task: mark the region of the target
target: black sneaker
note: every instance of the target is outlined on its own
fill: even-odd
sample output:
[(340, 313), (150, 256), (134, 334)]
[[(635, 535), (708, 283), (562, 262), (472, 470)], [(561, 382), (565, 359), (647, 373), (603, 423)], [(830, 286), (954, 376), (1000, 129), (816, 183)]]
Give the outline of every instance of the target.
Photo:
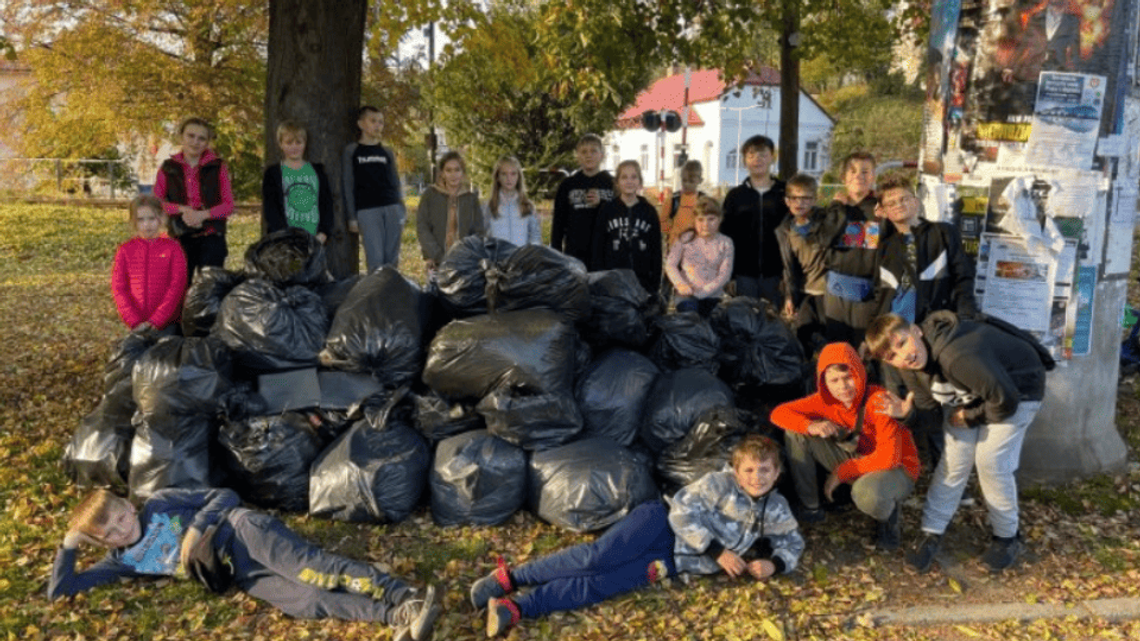
[(982, 557), (982, 561), (994, 572), (1010, 568), (1015, 564), (1025, 547), (1019, 533), (1012, 537), (1001, 537), (993, 536), (990, 545)]
[(389, 624), (395, 628), (392, 637), (393, 641), (427, 641), (432, 638), (434, 622), (439, 615), (441, 610), (437, 597), (435, 586), (430, 585), (425, 588), (423, 596), (414, 595), (406, 599), (397, 607), (390, 617)]
[(875, 543), (876, 548), (883, 551), (890, 551), (897, 550), (901, 543), (901, 531), (899, 523), (899, 508), (897, 505), (886, 521), (878, 522), (877, 533), (877, 537)]
[(924, 537), (919, 543), (914, 553), (907, 555), (906, 562), (920, 573), (925, 573), (929, 571), (935, 559), (935, 557), (940, 551), (943, 534), (937, 534), (925, 533)]
[(801, 524), (815, 524), (823, 522), (826, 518), (826, 513), (822, 508), (818, 507), (811, 508), (807, 507), (801, 508), (796, 516), (797, 521)]

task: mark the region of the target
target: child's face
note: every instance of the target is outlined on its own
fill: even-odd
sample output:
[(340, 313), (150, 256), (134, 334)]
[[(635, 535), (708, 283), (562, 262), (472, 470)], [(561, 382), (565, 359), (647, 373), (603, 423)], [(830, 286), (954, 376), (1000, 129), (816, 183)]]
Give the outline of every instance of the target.
[(209, 140), (209, 132), (204, 126), (196, 124), (188, 124), (183, 130), (181, 136), (181, 148), (185, 156), (196, 158), (200, 157), (204, 152), (208, 146)]
[(123, 499), (117, 499), (109, 507), (109, 517), (100, 540), (106, 546), (112, 548), (120, 548), (128, 546), (138, 541), (141, 536), (141, 525), (136, 511), (131, 503)]
[(785, 197), (785, 202), (794, 217), (801, 220), (806, 219), (810, 213), (815, 203), (815, 194), (809, 190), (799, 186), (792, 186), (787, 189)]
[(734, 468), (734, 475), (735, 479), (744, 492), (754, 499), (766, 494), (774, 487), (779, 475), (779, 467), (777, 462), (771, 458), (763, 460), (748, 456), (744, 456)]
[(618, 187), (620, 194), (624, 197), (636, 196), (641, 188), (641, 179), (636, 168), (626, 166), (622, 168), (618, 176)]
[(719, 232), (720, 219), (718, 216), (706, 214), (698, 214), (694, 220), (694, 224), (697, 235), (702, 238), (712, 238)]
[(773, 151), (763, 146), (757, 146), (749, 149), (745, 156), (745, 164), (751, 177), (758, 178), (763, 178), (771, 174), (770, 169), (773, 159)]
[(382, 113), (369, 111), (358, 119), (358, 126), (362, 132), (362, 136), (368, 138), (375, 139), (379, 138), (382, 132), (384, 124), (384, 119)]
[(918, 218), (919, 205), (918, 198), (905, 189), (896, 188), (886, 191), (881, 195), (880, 206), (882, 211), (888, 219), (897, 225), (910, 226)]
[(849, 368), (843, 368), (832, 365), (827, 368), (824, 373), (824, 383), (829, 393), (847, 408), (852, 407), (858, 395), (857, 382)]
[(444, 185), (451, 190), (458, 190), (464, 178), (464, 172), (463, 167), (459, 160), (453, 159), (445, 163), (442, 170)]
[(599, 170), (602, 160), (602, 148), (596, 144), (591, 142), (587, 142), (578, 146), (576, 150), (576, 157), (580, 167), (584, 173), (591, 174)]
[(869, 160), (852, 160), (848, 165), (847, 169), (844, 175), (844, 184), (848, 195), (861, 197), (869, 193), (872, 187), (874, 178), (874, 164)]
[(498, 174), (498, 180), (500, 189), (505, 191), (512, 192), (517, 190), (519, 179), (519, 170), (517, 166), (512, 163), (506, 163), (500, 167)]
[(293, 161), (303, 160), (306, 144), (305, 140), (293, 135), (286, 135), (279, 140), (279, 145), (286, 160)]
[(164, 217), (161, 212), (157, 212), (150, 207), (140, 207), (136, 212), (135, 227), (139, 236), (145, 239), (153, 239), (158, 237), (162, 230), (164, 221)]
[(898, 369), (921, 370), (927, 363), (929, 355), (920, 329), (912, 324), (908, 330), (896, 330), (889, 341), (889, 350), (881, 357), (882, 361)]
[(698, 172), (682, 172), (681, 183), (683, 193), (696, 193), (702, 180), (702, 175)]

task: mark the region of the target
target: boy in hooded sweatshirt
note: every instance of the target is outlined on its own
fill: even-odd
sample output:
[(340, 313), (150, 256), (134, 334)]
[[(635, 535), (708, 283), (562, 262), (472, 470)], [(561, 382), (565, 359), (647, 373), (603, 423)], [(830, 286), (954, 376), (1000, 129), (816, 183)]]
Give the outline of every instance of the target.
[(780, 405), (773, 410), (769, 421), (784, 430), (790, 472), (803, 508), (800, 520), (819, 523), (824, 515), (820, 508), (815, 466), (817, 461), (831, 472), (824, 485), (824, 495), (830, 501), (835, 490), (841, 483), (850, 483), (852, 497), (858, 509), (878, 521), (876, 548), (894, 550), (900, 544), (899, 505), (913, 490), (920, 468), (916, 447), (910, 433), (881, 410), (886, 393), (881, 387), (867, 384), (864, 366), (855, 349), (845, 342), (827, 344), (822, 350), (817, 364), (817, 392), (807, 397)]

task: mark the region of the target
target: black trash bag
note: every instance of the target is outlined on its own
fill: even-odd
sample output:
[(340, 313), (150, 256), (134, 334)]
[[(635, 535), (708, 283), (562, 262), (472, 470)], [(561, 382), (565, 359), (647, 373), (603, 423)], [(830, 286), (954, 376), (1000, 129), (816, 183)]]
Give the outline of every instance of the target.
[(331, 321), (352, 290), (362, 277), (357, 273), (346, 278), (327, 283), (318, 284), (310, 288), (320, 296), (330, 320)]
[(510, 242), (492, 237), (469, 236), (457, 242), (448, 250), (436, 271), (436, 283), (440, 297), (451, 314), (457, 317), (473, 316), (487, 313), (487, 271), (495, 267), (516, 251), (517, 247)]
[(703, 412), (718, 407), (734, 408), (734, 397), (732, 391), (724, 382), (705, 370), (692, 368), (663, 373), (657, 377), (645, 403), (639, 436), (652, 452), (661, 453), (669, 446), (685, 437)]
[(640, 348), (647, 342), (649, 333), (646, 317), (651, 297), (642, 286), (635, 273), (628, 269), (616, 269), (588, 273), (588, 285), (590, 296), (590, 311), (588, 317), (581, 323), (584, 339), (592, 345), (599, 347), (613, 345)]
[(727, 407), (714, 407), (701, 414), (688, 434), (665, 449), (656, 460), (657, 472), (671, 491), (675, 491), (697, 480), (709, 472), (721, 470), (731, 462), (731, 450), (742, 437), (756, 430), (757, 420), (755, 414)]
[(411, 425), (412, 404), (405, 402), (406, 389), (396, 391), (382, 407), (370, 407), (365, 410), (365, 418), (358, 421), (327, 448), (312, 464), (309, 489), (309, 511), (314, 516), (349, 522), (394, 523), (404, 520), (416, 508), (427, 482), (432, 453), (425, 440)]
[(334, 280), (328, 271), (324, 246), (312, 235), (298, 227), (288, 227), (267, 235), (249, 247), (245, 254), (245, 270), (250, 276), (267, 280), (282, 288), (299, 285), (312, 286), (328, 283)]
[(216, 266), (201, 266), (197, 271), (185, 295), (181, 316), (181, 328), (184, 336), (206, 336), (214, 325), (223, 300), (235, 287), (245, 280), (246, 276), (242, 273), (232, 272)]
[(236, 489), (243, 499), (263, 507), (302, 512), (308, 509), (309, 467), (325, 446), (315, 426), (305, 414), (294, 412), (287, 412), (280, 414), (225, 421), (218, 434), (222, 463), (229, 476), (231, 486)]
[(436, 392), (451, 400), (465, 400), (478, 401), (495, 389), (509, 387), (524, 388), (536, 393), (572, 393), (577, 337), (574, 327), (559, 314), (548, 310), (524, 310), (457, 320), (444, 327), (432, 341), (422, 380)]
[(133, 420), (135, 434), (131, 447), (129, 483), (132, 500), (144, 501), (157, 491), (166, 487), (199, 488), (216, 486), (218, 478), (211, 471), (210, 447), (215, 435), (215, 418), (222, 409), (222, 400), (231, 390), (231, 356), (224, 344), (214, 337), (198, 338), (167, 337), (159, 341), (138, 360), (132, 374), (133, 390), (137, 411)]
[(79, 487), (110, 487), (120, 491), (126, 489), (130, 463), (130, 448), (134, 435), (134, 429), (131, 423), (136, 407), (133, 396), (131, 374), (134, 364), (157, 340), (152, 332), (132, 332), (120, 342), (104, 370), (104, 394), (95, 410), (82, 419), (64, 453), (62, 461), (65, 471)]
[(541, 518), (557, 526), (577, 532), (585, 532), (603, 529), (619, 520), (640, 504), (660, 497), (647, 460), (609, 439), (598, 437), (580, 440), (557, 448), (534, 453), (531, 457), (528, 500), (531, 511)]
[(329, 321), (319, 295), (304, 287), (294, 286), (283, 290), (262, 279), (250, 279), (238, 286), (224, 299), (212, 334), (224, 342), (234, 353), (235, 360), (241, 365), (252, 370), (272, 371), (315, 366), (328, 329)]
[(801, 381), (805, 359), (801, 345), (792, 330), (780, 320), (774, 309), (766, 302), (747, 297), (738, 297), (721, 302), (710, 315), (710, 324), (719, 338), (721, 347), (718, 357), (721, 376), (735, 387), (766, 385), (784, 385)]
[(719, 365), (717, 358), (720, 347), (718, 338), (707, 321), (695, 312), (683, 312), (659, 316), (653, 323), (653, 338), (649, 353), (650, 358), (664, 371), (692, 368), (701, 368), (715, 374)]
[(646, 356), (621, 348), (608, 351), (591, 364), (584, 375), (578, 379), (575, 395), (584, 420), (584, 434), (588, 436), (605, 436), (627, 447), (636, 439), (642, 419), (645, 401), (660, 370)]
[(524, 451), (482, 430), (478, 430), (450, 437), (437, 444), (430, 480), (432, 516), (435, 522), (441, 526), (464, 525), (496, 525), (504, 522), (525, 504), (528, 472), (527, 456)]
[(590, 308), (590, 296), (586, 267), (580, 260), (545, 245), (528, 244), (519, 248), (504, 259), (484, 272), (487, 282), (487, 306), (490, 313), (526, 309), (545, 308), (557, 311), (573, 322), (588, 316)]
[(476, 409), (485, 419), (488, 431), (494, 435), (525, 450), (536, 451), (557, 447), (572, 440), (582, 431), (583, 423), (578, 407), (573, 397), (566, 393), (531, 393), (524, 389), (504, 389), (494, 390), (478, 404)]
[(342, 304), (331, 324), (320, 358), (322, 366), (354, 372), (371, 374), (382, 385), (398, 387), (412, 383), (423, 369), (425, 355), (423, 331), (428, 319), (427, 300), (423, 297), (419, 287), (401, 275), (392, 267), (386, 266), (363, 277)]
[(483, 417), (477, 412), (474, 404), (451, 402), (430, 392), (416, 397), (416, 424), (421, 433), (431, 441), (440, 441), (459, 434), (486, 428)]

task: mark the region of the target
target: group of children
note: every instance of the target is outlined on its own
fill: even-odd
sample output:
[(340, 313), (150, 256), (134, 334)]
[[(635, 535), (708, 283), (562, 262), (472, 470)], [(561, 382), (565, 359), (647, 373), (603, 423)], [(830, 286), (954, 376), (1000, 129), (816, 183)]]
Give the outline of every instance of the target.
[[(816, 207), (818, 183), (802, 173), (784, 182), (769, 175), (775, 149), (767, 137), (751, 137), (740, 150), (750, 176), (720, 203), (698, 191), (702, 167), (693, 161), (682, 168), (682, 190), (657, 211), (641, 196), (642, 172), (635, 160), (618, 164), (616, 181), (601, 169), (602, 140), (587, 134), (576, 147), (580, 169), (563, 182), (555, 197), (551, 244), (594, 270), (631, 268), (648, 292), (660, 291), (665, 272), (678, 310), (708, 314), (732, 283), (736, 294), (767, 299), (782, 312), (810, 353), (817, 352), (814, 394), (776, 406), (768, 420), (781, 430), (783, 447), (767, 437), (749, 435), (733, 448), (730, 470), (708, 474), (667, 500), (640, 505), (596, 540), (512, 568), (503, 564), (469, 590), (473, 606), (487, 609), (487, 633), (494, 637), (522, 619), (585, 605), (681, 573), (725, 573), (762, 580), (794, 570), (805, 545), (797, 525), (825, 520), (824, 504), (846, 483), (856, 508), (876, 522), (875, 547), (891, 551), (901, 546), (900, 505), (914, 490), (921, 468), (916, 434), (935, 468), (922, 515), (922, 540), (906, 557), (911, 566), (926, 572), (936, 560), (972, 469), (977, 469), (994, 536), (982, 559), (993, 571), (1011, 567), (1022, 553), (1015, 475), (1027, 427), (1040, 407), (1050, 360), (1029, 337), (979, 314), (973, 296), (973, 266), (953, 225), (926, 221), (911, 184), (890, 178), (873, 190), (874, 158), (858, 152), (843, 161), (843, 190), (828, 207)], [(66, 596), (122, 576), (189, 574), (214, 587), (234, 584), (296, 616), (383, 620), (398, 627), (397, 639), (428, 639), (440, 608), (433, 588), (419, 594), (371, 566), (332, 555), (305, 543), (277, 520), (243, 509), (230, 491), (163, 490), (144, 505), (140, 514), (125, 500), (101, 492), (81, 505), (57, 556), (49, 596)], [(225, 219), (233, 209), (226, 166), (209, 150), (209, 125), (193, 118), (181, 126), (182, 150), (163, 165), (153, 195), (135, 198), (129, 211), (138, 236), (120, 246), (111, 284), (120, 313), (128, 327), (163, 329), (176, 321), (189, 269), (225, 259)], [(468, 187), (466, 164), (457, 151), (440, 158), (438, 181), (421, 196), (416, 228), (429, 273), (436, 269), (450, 246), (465, 236), (490, 234), (517, 244), (540, 243), (541, 232), (517, 158), (505, 157), (495, 164), (490, 200), (483, 204)], [(406, 215), (392, 154), (379, 143), (383, 122), (379, 111), (365, 106), (358, 119), (362, 137), (345, 150), (343, 180), (350, 229), (361, 232), (370, 269), (396, 263)], [(266, 228), (302, 227), (324, 242), (331, 232), (331, 191), (323, 167), (304, 161), (305, 129), (288, 121), (277, 130), (284, 161), (267, 169), (263, 188)], [(83, 542), (112, 548), (105, 561), (75, 574), (75, 548)], [(795, 492), (796, 511), (774, 488), (785, 457)], [(171, 220), (173, 240), (162, 233), (167, 215)], [(827, 477), (819, 488), (819, 466)]]

